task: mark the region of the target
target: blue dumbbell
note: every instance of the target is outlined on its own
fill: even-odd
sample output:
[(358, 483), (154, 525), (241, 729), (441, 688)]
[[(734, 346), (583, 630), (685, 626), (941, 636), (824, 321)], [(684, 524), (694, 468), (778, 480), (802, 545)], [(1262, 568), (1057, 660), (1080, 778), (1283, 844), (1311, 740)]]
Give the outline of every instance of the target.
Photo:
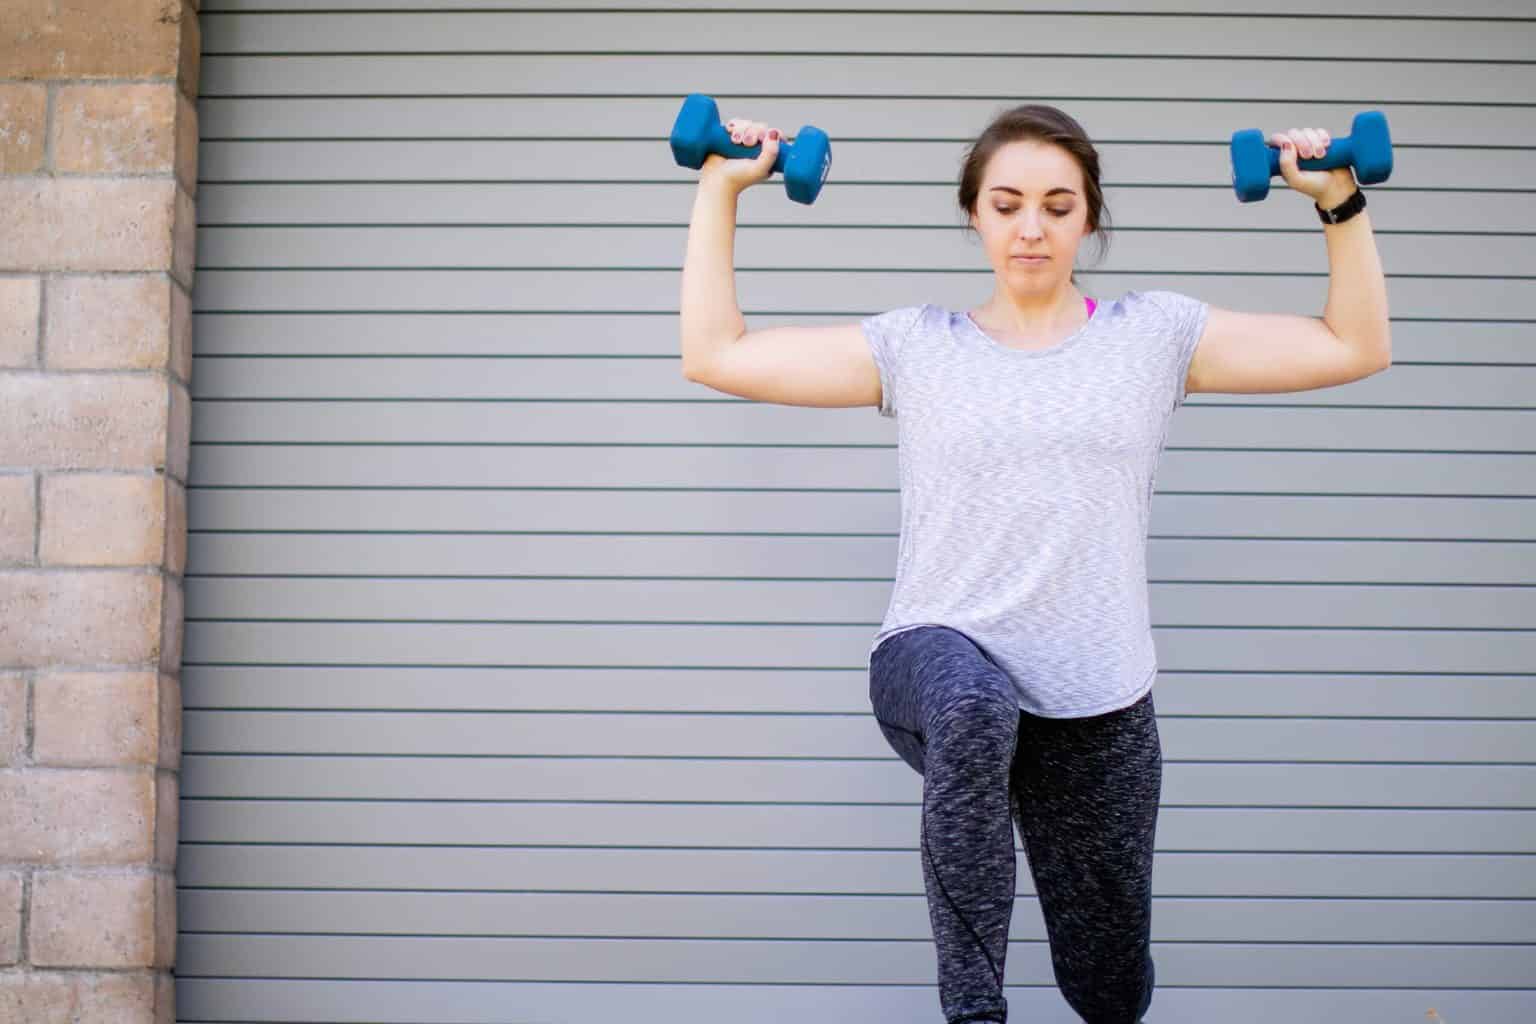
[[(695, 169), (702, 166), (708, 154), (716, 153), (729, 158), (752, 158), (760, 155), (763, 145), (743, 146), (733, 142), (728, 131), (720, 121), (716, 104), (710, 97), (698, 93), (687, 95), (669, 137), (674, 158), (679, 165)], [(787, 195), (791, 200), (806, 204), (814, 202), (830, 170), (831, 156), (829, 139), (825, 132), (808, 125), (801, 129), (793, 143), (781, 140), (771, 172), (783, 172)]]
[[(1379, 110), (1357, 113), (1352, 122), (1352, 135), (1341, 138), (1332, 138), (1323, 157), (1299, 159), (1298, 167), (1303, 170), (1323, 170), (1352, 166), (1359, 184), (1375, 184), (1388, 179), (1393, 162), (1391, 141), (1385, 116)], [(1230, 145), (1233, 187), (1240, 202), (1263, 200), (1268, 194), (1271, 178), (1280, 174), (1280, 149), (1266, 143), (1265, 134), (1256, 128), (1234, 132)]]

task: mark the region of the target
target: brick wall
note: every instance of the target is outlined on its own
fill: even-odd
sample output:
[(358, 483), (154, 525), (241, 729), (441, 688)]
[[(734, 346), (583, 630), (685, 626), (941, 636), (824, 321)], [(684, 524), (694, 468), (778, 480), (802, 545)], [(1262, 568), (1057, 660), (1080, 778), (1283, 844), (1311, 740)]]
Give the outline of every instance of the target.
[(196, 98), (200, 47), (195, 0), (5, 0), (0, 3), (0, 1021), (136, 1024), (173, 1023), (180, 700), (179, 684), (186, 535), (185, 488), (190, 420), (191, 314), (197, 149)]

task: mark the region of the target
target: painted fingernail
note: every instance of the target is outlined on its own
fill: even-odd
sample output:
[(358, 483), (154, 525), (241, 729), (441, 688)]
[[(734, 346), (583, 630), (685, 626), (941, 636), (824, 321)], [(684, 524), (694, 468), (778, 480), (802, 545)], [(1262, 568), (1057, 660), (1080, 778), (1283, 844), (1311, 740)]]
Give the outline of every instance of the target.
[(779, 132), (776, 130), (770, 130), (769, 134), (769, 138), (777, 141), (780, 137)]

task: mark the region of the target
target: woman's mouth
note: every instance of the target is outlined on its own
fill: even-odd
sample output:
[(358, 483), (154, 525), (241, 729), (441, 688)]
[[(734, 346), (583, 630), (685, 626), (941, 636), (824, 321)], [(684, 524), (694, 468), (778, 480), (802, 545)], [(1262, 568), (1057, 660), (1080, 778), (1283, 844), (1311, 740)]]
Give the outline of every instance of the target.
[(1024, 263), (1040, 263), (1049, 259), (1049, 256), (1013, 256), (1009, 258), (1014, 261)]

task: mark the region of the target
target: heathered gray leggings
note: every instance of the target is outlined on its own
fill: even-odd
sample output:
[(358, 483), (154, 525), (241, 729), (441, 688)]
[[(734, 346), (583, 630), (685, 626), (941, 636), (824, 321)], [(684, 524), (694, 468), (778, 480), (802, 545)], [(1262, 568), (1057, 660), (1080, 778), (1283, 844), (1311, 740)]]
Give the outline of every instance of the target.
[(1127, 708), (1085, 718), (1044, 718), (1020, 710), (1010, 678), (965, 633), (935, 624), (906, 630), (884, 639), (870, 656), (870, 699), (878, 726), (896, 753), (923, 777), (920, 847), (928, 908), (937, 950), (939, 1000), (946, 1023), (1008, 1019), (1002, 985), (1016, 881), (1013, 823), (1017, 822), (1045, 922), (1054, 976), (1067, 1002), (1089, 1024), (1137, 1024), (1152, 1000), (1154, 969), (1149, 947), (1154, 832), (1161, 786), (1162, 754), (1150, 692)]

